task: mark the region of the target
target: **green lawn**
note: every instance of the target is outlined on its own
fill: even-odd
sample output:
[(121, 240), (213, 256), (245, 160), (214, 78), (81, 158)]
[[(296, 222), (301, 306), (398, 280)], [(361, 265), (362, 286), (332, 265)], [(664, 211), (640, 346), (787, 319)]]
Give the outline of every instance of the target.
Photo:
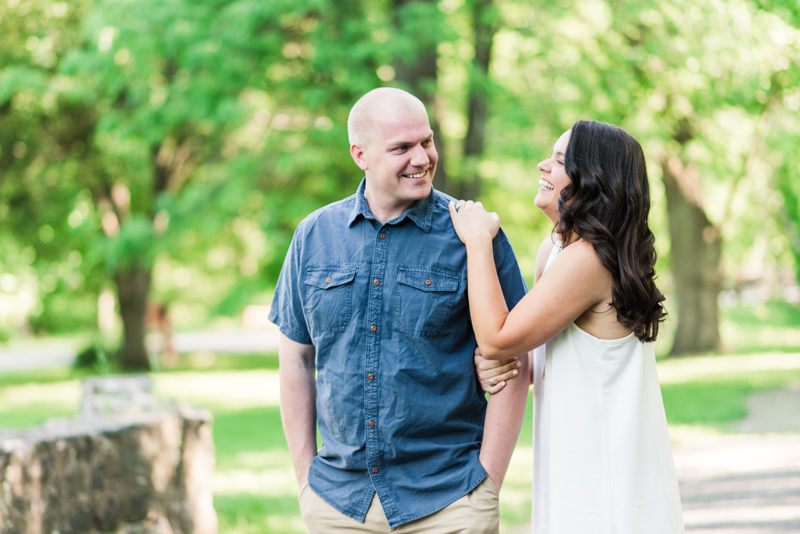
[[(178, 369), (153, 375), (157, 394), (209, 408), (214, 414), (214, 437), (217, 455), (214, 490), (221, 533), (262, 534), (288, 534), (305, 532), (299, 513), (296, 497), (297, 487), (282, 432), (278, 403), (277, 356), (211, 356), (183, 357)], [(723, 314), (722, 334), (729, 352), (676, 359), (661, 358), (658, 365), (667, 417), (675, 436), (685, 429), (718, 432), (730, 431), (730, 423), (746, 415), (746, 397), (750, 392), (800, 384), (800, 309), (785, 305), (727, 309)], [(75, 414), (80, 398), (80, 372), (62, 369), (0, 375), (0, 427), (22, 427), (38, 423), (49, 417)], [(529, 411), (502, 493), (501, 504), (502, 532), (507, 533), (530, 521), (532, 460), (530, 400)]]

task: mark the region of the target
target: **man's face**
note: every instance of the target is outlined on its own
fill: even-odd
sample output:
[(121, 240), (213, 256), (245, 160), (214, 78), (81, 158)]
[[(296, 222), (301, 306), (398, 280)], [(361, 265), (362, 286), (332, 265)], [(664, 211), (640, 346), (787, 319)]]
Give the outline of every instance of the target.
[(354, 159), (365, 172), (370, 203), (375, 198), (382, 206), (405, 209), (416, 200), (427, 197), (430, 193), (438, 159), (438, 155), (434, 146), (433, 135), (427, 116), (422, 110), (398, 110), (388, 113), (377, 119), (372, 138), (367, 147), (363, 148), (357, 147)]

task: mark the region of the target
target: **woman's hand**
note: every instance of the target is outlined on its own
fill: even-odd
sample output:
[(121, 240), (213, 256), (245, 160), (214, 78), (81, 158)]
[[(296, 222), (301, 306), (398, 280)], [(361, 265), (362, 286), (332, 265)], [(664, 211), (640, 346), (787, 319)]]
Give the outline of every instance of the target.
[(466, 244), (470, 241), (488, 238), (489, 242), (495, 237), (500, 227), (500, 220), (498, 215), (493, 212), (488, 214), (480, 202), (467, 201), (459, 200), (457, 204), (450, 200), (449, 206), (449, 210), (452, 221), (457, 234), (461, 241)]
[(490, 394), (494, 394), (502, 390), (506, 386), (506, 381), (515, 378), (519, 373), (518, 369), (523, 364), (516, 358), (504, 361), (496, 361), (484, 359), (481, 354), (480, 349), (476, 348), (474, 354), (474, 363), (479, 381), (481, 386), (484, 391)]

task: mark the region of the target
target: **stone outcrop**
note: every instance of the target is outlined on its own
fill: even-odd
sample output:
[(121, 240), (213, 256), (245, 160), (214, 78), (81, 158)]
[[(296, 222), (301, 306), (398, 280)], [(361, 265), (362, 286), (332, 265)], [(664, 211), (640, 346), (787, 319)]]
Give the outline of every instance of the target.
[(103, 532), (122, 534), (216, 534), (217, 520), (212, 501), (211, 484), (214, 462), (214, 450), (211, 432), (212, 415), (205, 410), (165, 403), (150, 403), (145, 410), (115, 413), (111, 410), (92, 411), (85, 401), (82, 418), (54, 419), (36, 427), (13, 431), (0, 429), (0, 534), (93, 534)]

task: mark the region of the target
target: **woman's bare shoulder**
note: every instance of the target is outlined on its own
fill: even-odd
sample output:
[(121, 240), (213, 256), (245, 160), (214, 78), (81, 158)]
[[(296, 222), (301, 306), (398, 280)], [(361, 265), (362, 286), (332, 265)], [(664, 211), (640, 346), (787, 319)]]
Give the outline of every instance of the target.
[(563, 261), (576, 266), (584, 273), (595, 272), (602, 275), (609, 274), (600, 257), (592, 244), (588, 241), (584, 239), (580, 239), (565, 247), (560, 255), (563, 256)]

